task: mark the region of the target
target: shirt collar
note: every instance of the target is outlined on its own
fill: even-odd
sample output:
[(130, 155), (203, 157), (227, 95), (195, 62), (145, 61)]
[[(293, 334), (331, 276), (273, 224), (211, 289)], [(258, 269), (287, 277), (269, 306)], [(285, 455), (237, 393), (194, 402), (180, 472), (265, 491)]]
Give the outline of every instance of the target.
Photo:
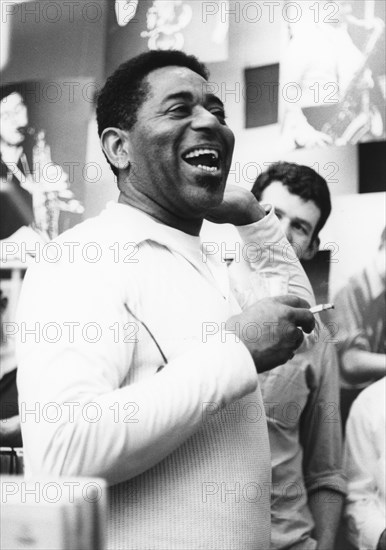
[(182, 253), (185, 257), (193, 255), (197, 259), (201, 254), (201, 240), (200, 236), (193, 236), (164, 224), (156, 220), (149, 215), (134, 207), (124, 204), (113, 202), (109, 202), (101, 215), (107, 221), (119, 225), (122, 230), (122, 238), (138, 244), (145, 241), (152, 241), (158, 243), (178, 252)]
[(108, 226), (118, 226), (122, 240), (139, 244), (145, 241), (153, 241), (166, 247), (170, 250), (178, 253), (192, 264), (206, 277), (216, 282), (216, 286), (220, 286), (224, 297), (229, 294), (229, 281), (226, 266), (216, 254), (208, 257), (200, 236), (193, 236), (184, 232), (166, 225), (156, 220), (149, 215), (131, 206), (111, 201), (107, 204), (105, 209), (101, 214)]

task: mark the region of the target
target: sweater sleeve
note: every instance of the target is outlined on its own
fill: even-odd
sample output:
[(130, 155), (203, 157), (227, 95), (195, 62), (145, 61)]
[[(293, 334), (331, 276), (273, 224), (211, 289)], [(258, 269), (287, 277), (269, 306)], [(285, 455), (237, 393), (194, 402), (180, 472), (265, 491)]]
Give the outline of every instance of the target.
[(123, 383), (136, 357), (134, 340), (127, 333), (117, 339), (113, 327), (127, 323), (127, 316), (119, 286), (111, 284), (112, 277), (92, 264), (81, 269), (76, 265), (60, 266), (53, 264), (31, 268), (26, 276), (20, 300), (18, 318), (18, 378), (21, 420), (27, 475), (82, 475), (103, 477), (111, 483), (117, 483), (131, 478), (149, 469), (168, 455), (201, 427), (208, 407), (213, 415), (213, 402), (218, 409), (255, 390), (257, 383), (256, 369), (247, 348), (241, 343), (227, 338), (226, 343), (215, 341), (191, 343), (168, 363), (168, 367), (153, 375), (127, 385)]
[[(231, 284), (235, 295), (242, 309), (247, 308), (262, 297), (288, 294), (292, 294), (306, 300), (311, 306), (315, 305), (315, 297), (309, 280), (294, 250), (283, 232), (279, 221), (275, 214), (273, 207), (266, 204), (267, 214), (264, 218), (257, 222), (237, 228), (243, 243), (243, 258), (246, 262), (249, 274), (241, 287), (231, 272)], [(320, 328), (319, 322), (317, 322), (315, 329), (311, 334), (306, 334), (298, 351), (303, 351), (312, 347), (317, 339)], [(274, 273), (275, 283), (283, 281), (283, 288), (275, 288), (267, 289), (262, 287), (260, 276)]]
[[(281, 228), (280, 223), (274, 213), (274, 209), (271, 207), (268, 213), (262, 220), (245, 226), (241, 226), (237, 228), (244, 245), (244, 252), (243, 257), (247, 262), (251, 274), (250, 279), (250, 286), (252, 286), (256, 280), (255, 275), (273, 271), (280, 277), (288, 283), (286, 292), (279, 292), (285, 294), (287, 293), (295, 295), (306, 300), (311, 306), (315, 304), (315, 298), (309, 281), (292, 247), (285, 236)], [(249, 295), (250, 289), (246, 289), (247, 295)]]

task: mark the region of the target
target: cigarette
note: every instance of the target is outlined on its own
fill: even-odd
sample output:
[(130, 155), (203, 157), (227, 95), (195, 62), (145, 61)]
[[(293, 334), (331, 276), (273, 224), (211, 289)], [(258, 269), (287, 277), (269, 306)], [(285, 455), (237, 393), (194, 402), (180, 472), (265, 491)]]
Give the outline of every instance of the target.
[(313, 307), (311, 307), (309, 311), (314, 314), (318, 313), (322, 311), (330, 309), (334, 309), (334, 304), (330, 303), (325, 303), (327, 304), (320, 304)]

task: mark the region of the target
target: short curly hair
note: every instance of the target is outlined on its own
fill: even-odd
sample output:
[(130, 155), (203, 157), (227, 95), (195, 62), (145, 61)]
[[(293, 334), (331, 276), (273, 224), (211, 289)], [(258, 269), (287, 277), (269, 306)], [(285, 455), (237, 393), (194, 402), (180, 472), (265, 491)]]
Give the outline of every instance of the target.
[[(97, 95), (97, 106), (96, 111), (99, 137), (105, 128), (113, 127), (125, 130), (130, 130), (137, 120), (138, 110), (145, 100), (150, 88), (144, 80), (149, 73), (157, 69), (169, 66), (178, 66), (185, 67), (202, 76), (207, 81), (209, 77), (209, 72), (205, 65), (199, 61), (196, 57), (177, 50), (162, 51), (154, 50), (139, 55), (121, 64), (118, 68), (107, 80), (104, 86)], [(118, 170), (108, 161), (113, 172), (117, 176)]]
[(312, 238), (314, 240), (322, 229), (331, 212), (331, 203), (330, 192), (328, 188), (326, 180), (310, 167), (287, 162), (278, 162), (273, 164), (264, 172), (258, 176), (252, 188), (252, 192), (258, 200), (261, 200), (263, 192), (272, 182), (277, 181), (281, 182), (288, 190), (292, 194), (297, 195), (305, 201), (312, 201), (319, 208), (321, 213), (320, 218), (315, 228)]

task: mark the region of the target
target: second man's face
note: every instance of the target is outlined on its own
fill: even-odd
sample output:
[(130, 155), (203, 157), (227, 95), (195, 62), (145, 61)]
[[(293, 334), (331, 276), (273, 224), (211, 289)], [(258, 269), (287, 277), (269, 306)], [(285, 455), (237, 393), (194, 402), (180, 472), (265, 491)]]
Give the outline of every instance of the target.
[(146, 195), (155, 200), (163, 208), (182, 217), (202, 218), (209, 209), (218, 205), (222, 199), (233, 153), (234, 143), (234, 135), (226, 124), (223, 104), (217, 97), (208, 92), (208, 84), (201, 76), (185, 67), (172, 66), (155, 70), (147, 76), (146, 81), (149, 87), (148, 96), (138, 111), (137, 120), (129, 134), (131, 167), (130, 172), (131, 185), (139, 186)]
[(321, 214), (320, 210), (313, 201), (305, 201), (300, 196), (290, 193), (287, 188), (279, 181), (274, 181), (263, 191), (262, 195), (261, 202), (270, 204), (275, 207), (275, 212), (280, 221), (283, 230), (294, 249), (299, 259), (309, 259), (313, 255), (312, 248), (312, 239)]

